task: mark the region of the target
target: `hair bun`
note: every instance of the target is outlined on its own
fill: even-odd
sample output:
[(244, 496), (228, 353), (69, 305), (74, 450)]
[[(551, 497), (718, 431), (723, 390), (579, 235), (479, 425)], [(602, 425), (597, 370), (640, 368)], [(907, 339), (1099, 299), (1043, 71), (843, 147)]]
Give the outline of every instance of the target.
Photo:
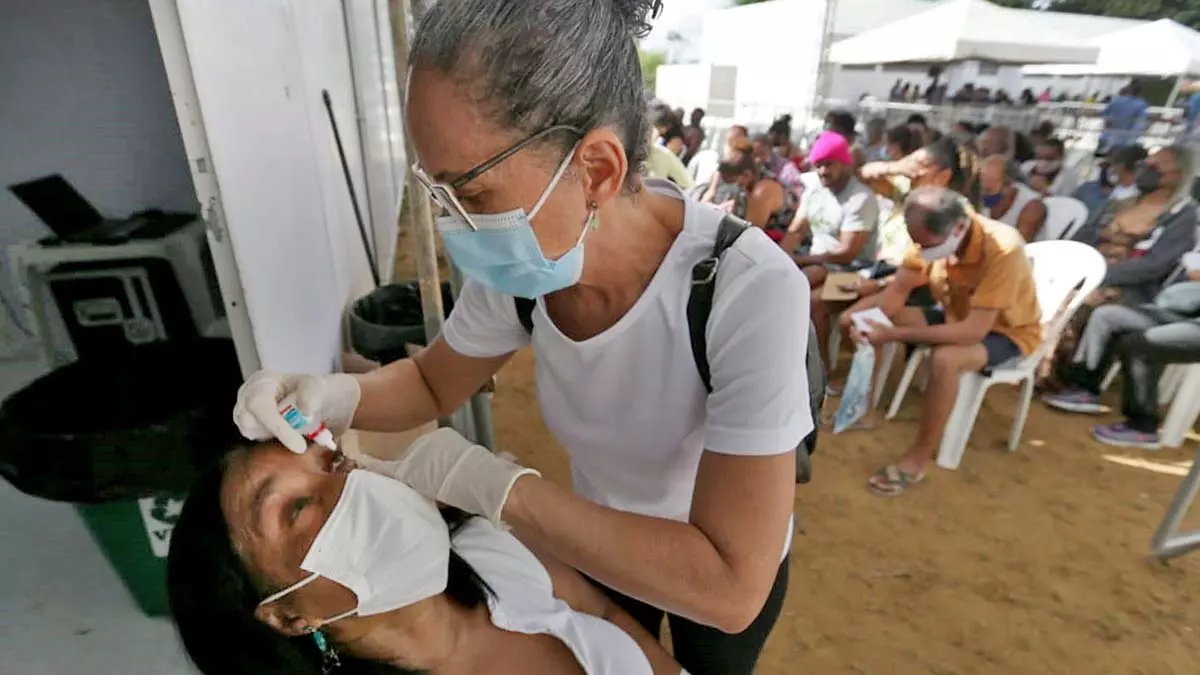
[(650, 20), (658, 17), (662, 10), (663, 5), (662, 0), (612, 0), (614, 9), (624, 22), (629, 33), (636, 38), (644, 38), (651, 32)]

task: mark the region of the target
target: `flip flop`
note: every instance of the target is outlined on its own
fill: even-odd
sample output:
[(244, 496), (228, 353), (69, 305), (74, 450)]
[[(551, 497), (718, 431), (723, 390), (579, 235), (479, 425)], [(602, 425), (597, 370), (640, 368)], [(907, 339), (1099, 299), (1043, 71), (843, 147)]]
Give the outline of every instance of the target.
[(898, 496), (914, 485), (924, 480), (925, 476), (924, 472), (914, 475), (903, 472), (894, 465), (890, 465), (879, 470), (868, 479), (868, 488), (874, 493), (880, 496), (891, 497)]
[[(850, 431), (870, 431), (875, 429), (875, 423), (873, 419), (862, 417), (840, 432), (843, 433)], [(832, 432), (835, 422), (836, 412), (827, 412), (821, 416), (820, 427), (822, 431), (828, 431)]]

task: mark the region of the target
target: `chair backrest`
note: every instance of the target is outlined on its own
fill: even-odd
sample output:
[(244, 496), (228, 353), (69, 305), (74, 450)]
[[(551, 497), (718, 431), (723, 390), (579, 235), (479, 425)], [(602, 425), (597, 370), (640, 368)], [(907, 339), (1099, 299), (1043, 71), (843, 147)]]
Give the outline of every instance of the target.
[(704, 182), (709, 180), (717, 170), (720, 160), (720, 154), (715, 150), (701, 150), (690, 160), (687, 169), (694, 181), (700, 182)]
[(1051, 196), (1044, 198), (1047, 213), (1044, 225), (1037, 237), (1038, 242), (1049, 241), (1069, 238), (1074, 231), (1086, 222), (1089, 214), (1087, 206), (1079, 200), (1068, 196)]
[(1107, 262), (1095, 248), (1079, 242), (1069, 241), (1047, 241), (1027, 244), (1026, 251), (1032, 266), (1038, 301), (1042, 312), (1043, 342), (1030, 358), (1036, 362), (1042, 359), (1087, 297), (1101, 285), (1107, 270)]

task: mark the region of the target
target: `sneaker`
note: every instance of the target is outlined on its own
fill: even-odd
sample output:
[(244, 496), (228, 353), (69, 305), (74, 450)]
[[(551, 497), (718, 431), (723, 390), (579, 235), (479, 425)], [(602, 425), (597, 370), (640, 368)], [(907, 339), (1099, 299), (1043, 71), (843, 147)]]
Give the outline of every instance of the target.
[(1058, 393), (1043, 396), (1042, 401), (1047, 405), (1058, 410), (1075, 413), (1090, 414), (1094, 415), (1105, 414), (1112, 410), (1099, 402), (1099, 396), (1085, 390), (1077, 389), (1069, 389)]
[(1140, 448), (1146, 450), (1158, 450), (1160, 445), (1157, 433), (1145, 432), (1132, 429), (1125, 422), (1113, 424), (1095, 426), (1092, 431), (1094, 438), (1098, 441), (1107, 445), (1118, 447)]

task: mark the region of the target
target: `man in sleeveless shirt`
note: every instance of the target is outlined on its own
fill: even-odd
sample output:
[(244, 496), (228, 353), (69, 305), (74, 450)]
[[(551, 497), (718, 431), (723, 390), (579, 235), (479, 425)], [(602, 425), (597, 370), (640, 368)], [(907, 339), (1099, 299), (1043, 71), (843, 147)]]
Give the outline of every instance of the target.
[(984, 215), (1013, 227), (1019, 231), (1026, 242), (1033, 242), (1045, 223), (1047, 211), (1040, 194), (1029, 187), (1013, 180), (1008, 175), (1006, 169), (1008, 162), (1002, 155), (992, 155), (982, 162), (980, 177), (981, 199)]

